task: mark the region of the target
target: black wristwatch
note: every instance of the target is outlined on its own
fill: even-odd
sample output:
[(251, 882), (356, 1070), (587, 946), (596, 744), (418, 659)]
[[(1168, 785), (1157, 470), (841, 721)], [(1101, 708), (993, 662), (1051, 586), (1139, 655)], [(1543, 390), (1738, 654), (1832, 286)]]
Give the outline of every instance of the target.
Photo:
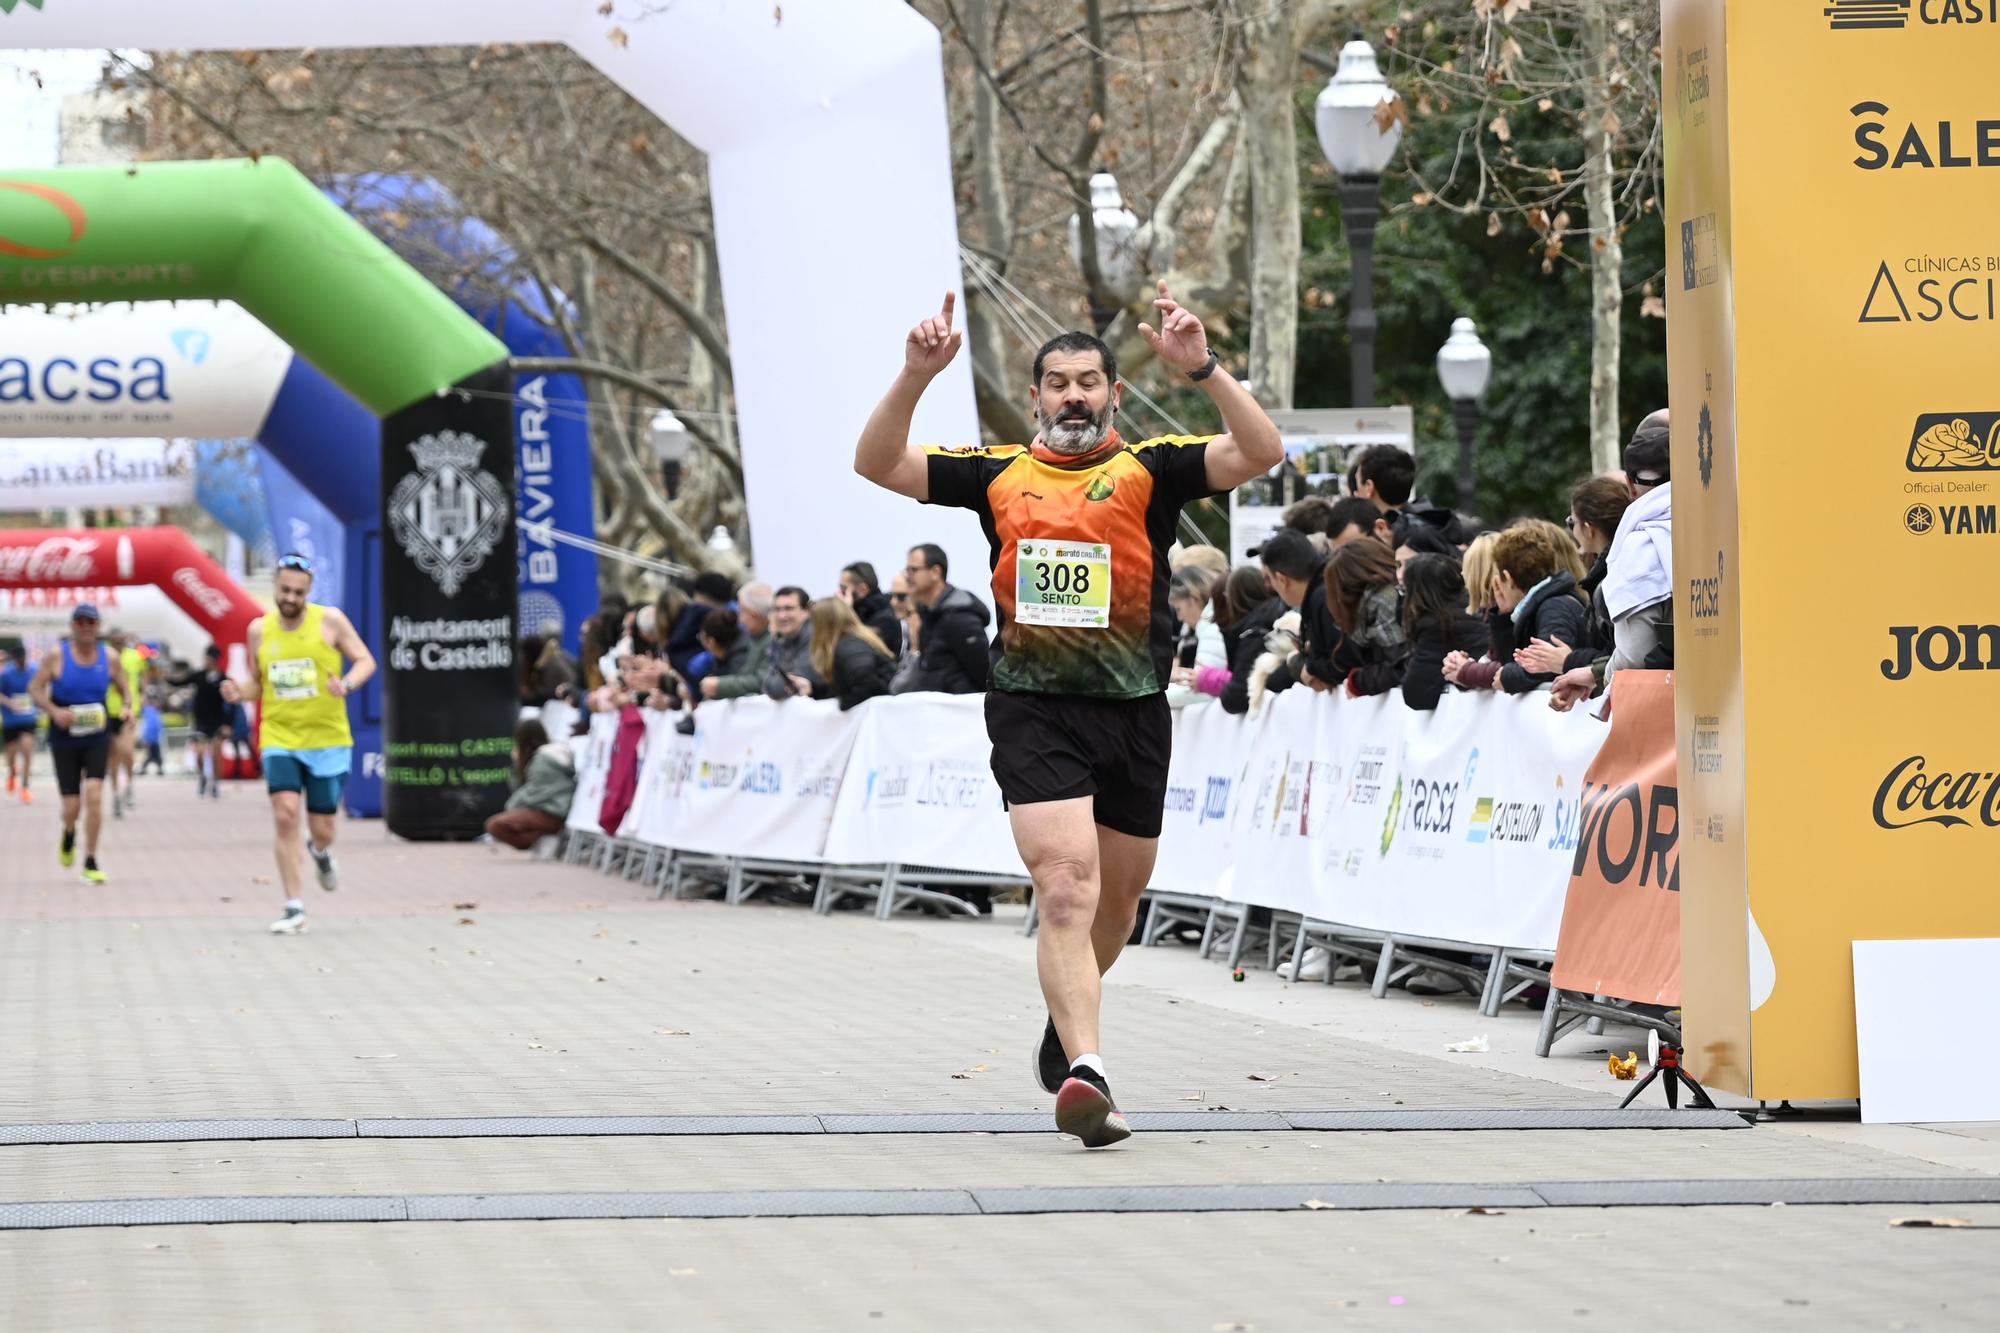
[(1199, 382), (1204, 380), (1214, 373), (1219, 365), (1219, 356), (1211, 346), (1208, 351), (1208, 355), (1204, 364), (1196, 370), (1187, 372), (1188, 378), (1192, 381)]

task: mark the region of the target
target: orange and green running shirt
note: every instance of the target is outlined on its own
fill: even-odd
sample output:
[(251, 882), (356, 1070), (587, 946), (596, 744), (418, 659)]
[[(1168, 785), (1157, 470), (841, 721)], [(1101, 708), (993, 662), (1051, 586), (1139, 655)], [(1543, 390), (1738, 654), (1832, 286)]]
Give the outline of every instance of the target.
[(1037, 446), (927, 448), (929, 503), (974, 510), (992, 547), (992, 588), (1000, 616), (1000, 655), (992, 670), (992, 689), (1130, 699), (1160, 692), (1169, 681), (1177, 624), (1168, 602), (1168, 553), (1182, 505), (1215, 494), (1206, 481), (1205, 451), (1211, 437), (1167, 436), (1128, 445), (1114, 434), (1099, 450), (1079, 458), (1064, 458)]

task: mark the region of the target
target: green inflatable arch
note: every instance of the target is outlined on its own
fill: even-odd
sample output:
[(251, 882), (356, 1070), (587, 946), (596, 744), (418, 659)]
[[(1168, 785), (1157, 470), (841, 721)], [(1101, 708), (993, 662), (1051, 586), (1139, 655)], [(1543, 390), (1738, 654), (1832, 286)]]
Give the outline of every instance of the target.
[(413, 838), (471, 837), (504, 802), (518, 695), (512, 671), (516, 610), (513, 426), (506, 346), (321, 193), (289, 162), (270, 158), (69, 168), (0, 174), (0, 305), (228, 298), (237, 302), (381, 418), (383, 501), (380, 658), (386, 723), (384, 817), (393, 832)]
[(10, 173), (0, 181), (0, 302), (32, 303), (202, 299), (234, 299), (359, 400), (384, 417), (507, 357), (505, 346), (319, 191), (287, 161), (265, 158), (76, 168)]

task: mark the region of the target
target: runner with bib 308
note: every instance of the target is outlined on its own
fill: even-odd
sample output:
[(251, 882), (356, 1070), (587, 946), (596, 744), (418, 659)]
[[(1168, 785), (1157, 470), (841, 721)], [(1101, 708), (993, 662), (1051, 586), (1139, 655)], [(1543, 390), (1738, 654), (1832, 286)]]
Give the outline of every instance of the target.
[(906, 337), (904, 366), (856, 445), (856, 472), (913, 500), (974, 510), (988, 535), (1001, 631), (985, 709), (994, 770), (1039, 907), (1038, 971), (1051, 1016), (1034, 1053), (1037, 1080), (1056, 1097), (1056, 1125), (1094, 1148), (1130, 1135), (1110, 1093), (1099, 1032), (1101, 977), (1126, 945), (1155, 860), (1167, 782), (1172, 727), (1163, 692), (1170, 678), (1176, 619), (1168, 603), (1168, 553), (1183, 504), (1228, 490), (1275, 467), (1284, 457), (1279, 431), (1242, 385), (1219, 367), (1200, 321), (1158, 284), (1158, 330), (1139, 328), (1161, 361), (1200, 386), (1218, 409), (1228, 433), (1210, 437), (1168, 436), (1127, 443), (1113, 427), (1122, 392), (1112, 349), (1088, 332), (1065, 333), (1040, 348), (1027, 394), (1040, 430), (1027, 446), (923, 448), (908, 442), (917, 401), (960, 348), (952, 294)]

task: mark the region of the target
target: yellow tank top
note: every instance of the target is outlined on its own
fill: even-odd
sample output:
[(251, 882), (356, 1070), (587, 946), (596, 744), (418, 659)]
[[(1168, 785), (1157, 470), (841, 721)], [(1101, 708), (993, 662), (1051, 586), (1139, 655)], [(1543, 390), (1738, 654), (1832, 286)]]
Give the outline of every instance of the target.
[(257, 664), (263, 683), (262, 706), (262, 744), (266, 749), (309, 750), (352, 745), (345, 701), (329, 693), (327, 686), (343, 672), (341, 653), (326, 642), (322, 630), (325, 607), (309, 603), (298, 628), (286, 630), (276, 612), (264, 616)]
[[(142, 698), (137, 688), (144, 675), (144, 656), (138, 649), (129, 647), (118, 654), (106, 700), (108, 716), (115, 718), (124, 716), (128, 696), (135, 701)], [(135, 714), (140, 711), (136, 706), (132, 710)]]

